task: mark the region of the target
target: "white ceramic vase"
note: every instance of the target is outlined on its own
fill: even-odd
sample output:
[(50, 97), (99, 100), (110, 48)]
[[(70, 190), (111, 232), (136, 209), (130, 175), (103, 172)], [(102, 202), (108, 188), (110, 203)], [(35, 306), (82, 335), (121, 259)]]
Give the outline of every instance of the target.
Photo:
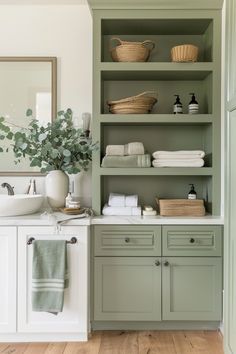
[(46, 194), (47, 199), (49, 204), (53, 209), (60, 208), (65, 206), (65, 199), (68, 193), (69, 189), (69, 179), (68, 175), (64, 172), (60, 170), (53, 170), (48, 173), (45, 180)]

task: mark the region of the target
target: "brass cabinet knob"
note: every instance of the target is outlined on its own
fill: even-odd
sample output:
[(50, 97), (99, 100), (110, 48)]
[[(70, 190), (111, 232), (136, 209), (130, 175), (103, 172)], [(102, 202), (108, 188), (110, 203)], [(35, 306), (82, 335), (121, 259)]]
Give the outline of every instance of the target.
[(156, 266), (160, 266), (160, 261), (158, 260), (156, 260), (155, 263)]
[(165, 267), (169, 266), (169, 262), (167, 261), (165, 261), (164, 264), (164, 266), (167, 266)]
[(130, 242), (130, 238), (126, 237), (125, 240), (126, 243), (129, 243)]
[(190, 238), (190, 243), (195, 243), (195, 239), (194, 238)]

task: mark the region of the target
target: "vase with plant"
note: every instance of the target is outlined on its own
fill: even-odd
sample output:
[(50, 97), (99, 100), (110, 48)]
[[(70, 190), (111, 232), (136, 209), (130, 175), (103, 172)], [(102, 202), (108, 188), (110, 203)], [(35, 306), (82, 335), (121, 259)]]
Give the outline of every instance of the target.
[[(30, 120), (28, 126), (24, 128), (13, 126), (3, 117), (0, 118), (0, 140), (6, 139), (10, 140), (10, 146), (13, 150), (16, 164), (28, 156), (31, 167), (39, 167), (42, 173), (47, 173), (46, 180), (46, 194), (49, 204), (54, 208), (64, 207), (64, 203), (69, 187), (69, 181), (68, 174), (76, 174), (83, 170), (87, 171), (92, 158), (92, 152), (97, 149), (97, 143), (92, 143), (91, 139), (87, 138), (82, 130), (74, 127), (73, 122), (73, 116), (71, 108), (64, 111), (58, 111), (57, 118), (43, 126), (37, 119), (32, 117), (32, 110), (27, 110), (26, 114)], [(5, 150), (0, 146), (0, 153)]]

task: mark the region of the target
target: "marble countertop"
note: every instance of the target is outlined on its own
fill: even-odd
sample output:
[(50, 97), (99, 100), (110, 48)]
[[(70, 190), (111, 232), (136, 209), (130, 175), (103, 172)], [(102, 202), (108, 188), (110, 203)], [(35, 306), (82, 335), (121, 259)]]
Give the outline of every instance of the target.
[(96, 216), (92, 218), (88, 217), (79, 219), (78, 216), (69, 216), (59, 212), (56, 212), (52, 214), (45, 214), (39, 213), (30, 215), (26, 215), (13, 217), (0, 217), (0, 226), (51, 226), (55, 225), (59, 222), (64, 221), (63, 225), (76, 225), (80, 226), (101, 225), (148, 225), (209, 225), (224, 225), (224, 218), (220, 216), (214, 216), (208, 215), (204, 217), (172, 217), (150, 216)]

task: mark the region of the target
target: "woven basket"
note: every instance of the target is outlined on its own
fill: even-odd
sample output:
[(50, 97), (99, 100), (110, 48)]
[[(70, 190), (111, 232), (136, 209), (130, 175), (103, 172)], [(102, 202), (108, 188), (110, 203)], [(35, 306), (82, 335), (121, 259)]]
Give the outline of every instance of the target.
[(182, 45), (173, 47), (171, 50), (171, 57), (173, 62), (195, 62), (197, 61), (198, 53), (198, 47), (195, 46), (190, 44), (185, 44), (187, 45)]
[(115, 47), (110, 49), (111, 56), (114, 62), (143, 62), (147, 61), (149, 57), (152, 50), (154, 49), (155, 45), (152, 41), (148, 40), (146, 40), (143, 42), (133, 42), (123, 41), (119, 38), (115, 37), (111, 38), (110, 43), (113, 41), (118, 41), (118, 45)]
[(135, 96), (133, 96), (123, 99), (115, 101), (108, 101), (107, 103), (109, 107), (109, 111), (112, 113), (117, 114), (143, 114), (150, 113), (154, 105), (157, 101), (157, 93), (153, 91), (147, 91)]

